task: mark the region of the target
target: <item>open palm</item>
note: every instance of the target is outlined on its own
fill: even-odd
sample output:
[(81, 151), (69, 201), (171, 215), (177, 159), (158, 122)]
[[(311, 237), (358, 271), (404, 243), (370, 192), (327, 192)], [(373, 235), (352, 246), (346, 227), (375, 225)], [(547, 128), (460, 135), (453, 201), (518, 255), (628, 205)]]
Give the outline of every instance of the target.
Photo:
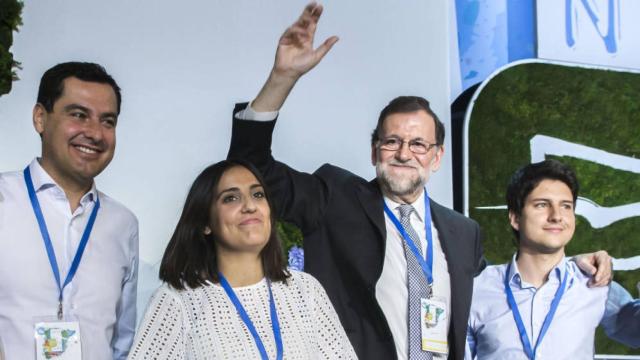
[(307, 5), (298, 20), (286, 30), (279, 40), (274, 67), (274, 71), (282, 75), (293, 78), (297, 78), (301, 76), (317, 65), (338, 39), (335, 35), (326, 40), (316, 49), (313, 48), (313, 43), (318, 21), (322, 13), (323, 7), (315, 2)]

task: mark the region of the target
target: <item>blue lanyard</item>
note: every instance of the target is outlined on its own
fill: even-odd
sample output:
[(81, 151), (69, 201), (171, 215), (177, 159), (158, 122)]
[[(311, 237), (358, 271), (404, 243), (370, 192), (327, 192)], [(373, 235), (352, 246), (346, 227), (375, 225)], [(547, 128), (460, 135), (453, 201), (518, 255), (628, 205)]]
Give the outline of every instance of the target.
[(510, 262), (506, 270), (505, 281), (505, 290), (509, 306), (513, 314), (523, 347), (526, 354), (529, 359), (534, 360), (537, 349), (545, 335), (552, 321), (558, 307), (560, 301), (564, 293), (567, 281), (568, 269), (565, 268), (565, 274), (553, 299), (548, 313), (547, 313), (534, 348), (532, 349), (528, 336), (510, 285), (510, 277), (509, 277), (511, 266)]
[(421, 267), (429, 285), (433, 284), (432, 267), (433, 269), (433, 244), (431, 223), (430, 200), (426, 189), (424, 189), (425, 217), (424, 221), (425, 223), (425, 232), (427, 241), (426, 260), (421, 256), (418, 248), (415, 243), (411, 239), (398, 219), (395, 215), (389, 208), (385, 201), (384, 206), (384, 210), (402, 236), (405, 241), (417, 260)]
[(63, 290), (72, 280), (75, 275), (80, 263), (84, 251), (94, 224), (100, 204), (99, 200), (96, 196), (96, 202), (82, 236), (70, 268), (63, 284), (61, 285), (59, 269), (53, 247), (47, 227), (33, 184), (29, 167), (27, 166), (24, 170), (25, 181), (33, 210), (37, 220), (47, 253), (51, 268), (53, 272), (59, 291), (59, 303), (57, 316), (59, 320), (62, 320), (63, 314), (62, 310)]
[[(223, 274), (219, 272), (218, 275), (221, 285), (232, 302), (241, 318), (247, 327), (253, 337), (263, 360), (268, 360), (268, 356), (265, 347), (256, 330), (251, 320), (245, 310), (243, 306)], [(270, 313), (275, 342), (276, 342), (277, 355), (276, 359), (281, 360), (283, 357), (283, 345), (281, 336), (280, 327), (271, 288), (271, 283), (267, 280), (268, 284), (270, 307)]]

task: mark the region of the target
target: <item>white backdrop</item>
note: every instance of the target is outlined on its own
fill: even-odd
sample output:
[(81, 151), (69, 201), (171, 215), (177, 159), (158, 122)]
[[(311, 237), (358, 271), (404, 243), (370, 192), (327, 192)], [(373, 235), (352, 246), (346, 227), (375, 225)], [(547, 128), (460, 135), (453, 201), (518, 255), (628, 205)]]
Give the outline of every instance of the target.
[[(292, 0), (268, 1), (246, 0), (222, 1), (81, 0), (49, 1), (26, 0), (23, 16), (24, 24), (14, 38), (13, 55), (23, 66), (10, 94), (0, 97), (0, 171), (21, 169), (40, 152), (39, 138), (31, 125), (31, 111), (35, 101), (39, 79), (45, 70), (56, 63), (73, 60), (91, 61), (103, 64), (123, 88), (123, 105), (118, 127), (116, 156), (110, 166), (97, 179), (98, 187), (133, 210), (140, 220), (140, 252), (139, 313), (143, 312), (149, 295), (157, 285), (157, 266), (177, 219), (190, 183), (205, 165), (225, 158), (230, 136), (231, 112), (235, 102), (250, 100), (259, 90), (271, 66), (277, 40), (284, 29), (298, 17), (306, 2)], [(342, 38), (319, 66), (300, 81), (283, 109), (274, 139), (274, 155), (300, 170), (312, 171), (324, 162), (332, 162), (369, 179), (375, 174), (370, 162), (369, 137), (380, 110), (394, 96), (412, 94), (427, 97), (449, 130), (449, 44), (455, 42), (455, 32), (448, 33), (450, 4), (442, 1), (336, 1), (327, 1), (317, 36), (318, 42), (333, 34)], [(448, 133), (443, 167), (430, 184), (431, 195), (447, 206), (452, 204), (449, 142)]]

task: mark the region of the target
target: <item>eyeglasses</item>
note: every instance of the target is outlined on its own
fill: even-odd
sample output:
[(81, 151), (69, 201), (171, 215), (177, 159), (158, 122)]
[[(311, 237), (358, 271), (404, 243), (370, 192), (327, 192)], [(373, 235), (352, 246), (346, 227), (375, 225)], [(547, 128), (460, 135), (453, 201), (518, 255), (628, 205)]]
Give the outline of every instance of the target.
[(416, 154), (425, 154), (429, 152), (433, 147), (439, 146), (439, 144), (435, 143), (432, 144), (424, 141), (415, 139), (413, 140), (404, 140), (397, 137), (389, 137), (378, 140), (379, 148), (383, 150), (394, 151), (401, 149), (404, 143), (407, 143), (410, 151)]

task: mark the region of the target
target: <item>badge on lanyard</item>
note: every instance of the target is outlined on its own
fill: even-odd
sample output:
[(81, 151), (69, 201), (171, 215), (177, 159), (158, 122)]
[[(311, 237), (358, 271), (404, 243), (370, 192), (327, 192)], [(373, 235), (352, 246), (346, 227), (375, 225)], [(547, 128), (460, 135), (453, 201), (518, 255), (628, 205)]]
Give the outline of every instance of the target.
[(444, 354), (448, 353), (447, 327), (449, 314), (448, 316), (446, 303), (443, 299), (436, 297), (430, 298), (421, 298), (421, 308), (422, 350)]
[(26, 167), (23, 172), (29, 197), (42, 237), (52, 271), (58, 290), (58, 305), (57, 316), (52, 319), (48, 317), (36, 319), (34, 327), (36, 344), (36, 360), (46, 359), (67, 360), (81, 360), (81, 342), (79, 322), (72, 319), (73, 316), (63, 313), (63, 290), (71, 282), (77, 271), (92, 230), (100, 205), (99, 197), (96, 201), (82, 236), (77, 250), (66, 277), (62, 283), (53, 246), (41, 208), (34, 187), (29, 167)]
[(52, 359), (59, 360), (82, 360), (79, 322), (75, 321), (44, 321), (35, 323), (36, 355), (36, 360), (48, 360)]

